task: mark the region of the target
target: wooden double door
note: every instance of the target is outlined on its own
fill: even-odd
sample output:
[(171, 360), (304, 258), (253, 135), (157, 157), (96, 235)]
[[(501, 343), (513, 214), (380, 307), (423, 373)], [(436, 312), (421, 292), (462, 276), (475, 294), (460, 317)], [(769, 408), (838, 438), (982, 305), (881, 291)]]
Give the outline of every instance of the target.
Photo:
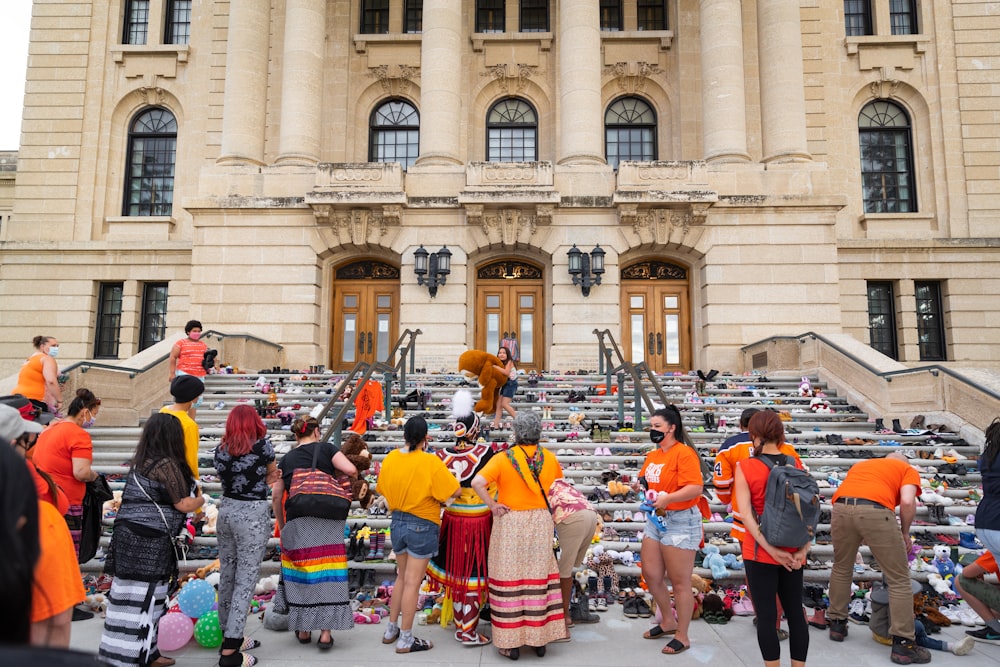
[(475, 348), (495, 354), (504, 340), (517, 342), (514, 350), (517, 367), (527, 371), (543, 369), (544, 360), (544, 288), (541, 268), (515, 260), (502, 260), (487, 264), (477, 269), (475, 316)]
[(331, 335), (331, 369), (338, 371), (349, 371), (359, 361), (369, 363), (384, 361), (398, 338), (399, 286), (399, 268), (377, 262), (355, 262), (337, 270), (337, 278), (334, 289), (333, 325)]
[(649, 261), (628, 266), (622, 273), (622, 347), (626, 358), (633, 363), (646, 362), (650, 369), (658, 373), (679, 371), (686, 372), (691, 368), (691, 346), (689, 288), (686, 269), (669, 263)]

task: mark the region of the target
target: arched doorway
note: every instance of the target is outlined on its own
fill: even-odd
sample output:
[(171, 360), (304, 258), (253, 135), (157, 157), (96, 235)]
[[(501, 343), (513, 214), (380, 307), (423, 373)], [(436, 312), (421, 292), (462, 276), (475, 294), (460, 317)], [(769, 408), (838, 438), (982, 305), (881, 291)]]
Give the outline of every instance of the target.
[(622, 347), (626, 358), (633, 363), (646, 362), (651, 370), (658, 372), (689, 371), (691, 362), (691, 344), (688, 272), (685, 267), (657, 260), (644, 260), (626, 266), (621, 273), (622, 307)]
[(398, 267), (374, 260), (358, 260), (338, 267), (335, 272), (334, 296), (331, 341), (330, 368), (336, 371), (348, 371), (359, 361), (370, 363), (384, 361), (398, 337), (399, 285), (400, 272)]
[(515, 358), (519, 369), (530, 370), (539, 370), (543, 367), (545, 344), (543, 328), (544, 316), (544, 295), (543, 270), (540, 266), (517, 259), (502, 259), (488, 262), (477, 267), (475, 337), (475, 348), (495, 354), (504, 338), (517, 341)]

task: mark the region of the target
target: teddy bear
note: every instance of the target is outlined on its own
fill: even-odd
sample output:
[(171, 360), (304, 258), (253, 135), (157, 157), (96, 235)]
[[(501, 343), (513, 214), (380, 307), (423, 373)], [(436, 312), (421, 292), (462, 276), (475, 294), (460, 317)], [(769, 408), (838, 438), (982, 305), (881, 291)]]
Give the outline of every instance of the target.
[(204, 523), (202, 527), (202, 535), (213, 535), (217, 533), (218, 506), (211, 502), (207, 502), (203, 505)]
[(692, 573), (691, 578), (691, 584), (695, 605), (692, 611), (692, 621), (702, 617), (704, 609), (703, 602), (706, 595), (711, 589), (711, 583), (696, 573)]
[(458, 363), (458, 370), (467, 377), (477, 379), (482, 389), (481, 397), (474, 407), (475, 411), (484, 414), (494, 413), (501, 389), (508, 379), (507, 375), (501, 370), (503, 366), (499, 358), (484, 351), (476, 350), (468, 350), (460, 355)]
[(721, 554), (718, 546), (711, 544), (706, 544), (702, 550), (704, 554), (703, 562), (703, 566), (711, 570), (713, 579), (721, 579), (728, 576), (724, 558)]
[(351, 480), (352, 494), (364, 510), (371, 505), (373, 498), (369, 485), (363, 473), (371, 467), (372, 458), (366, 442), (361, 435), (351, 431), (345, 431), (341, 447), (341, 452), (357, 469), (359, 477)]

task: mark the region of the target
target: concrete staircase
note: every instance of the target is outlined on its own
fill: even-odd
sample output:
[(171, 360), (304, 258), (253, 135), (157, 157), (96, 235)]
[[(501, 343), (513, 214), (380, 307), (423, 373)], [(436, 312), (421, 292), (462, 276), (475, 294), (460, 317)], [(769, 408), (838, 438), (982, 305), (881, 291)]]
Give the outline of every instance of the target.
[[(799, 396), (800, 374), (764, 377), (719, 375), (691, 400), (699, 379), (693, 375), (656, 377), (667, 396), (685, 415), (685, 424), (701, 456), (711, 464), (720, 442), (736, 431), (740, 413), (748, 406), (770, 407), (787, 413), (787, 440), (794, 445), (829, 499), (839, 478), (857, 461), (898, 449), (910, 454), (926, 480), (951, 480), (951, 486), (937, 491), (954, 501), (943, 513), (963, 520), (977, 508), (969, 490), (980, 491), (981, 479), (974, 467), (979, 448), (951, 434), (876, 434), (871, 419), (812, 377), (812, 386), (824, 389), (833, 414), (814, 414), (808, 397)], [(543, 444), (559, 458), (565, 473), (585, 495), (594, 495), (610, 476), (633, 481), (646, 452), (653, 447), (641, 424), (632, 424), (634, 394), (630, 382), (623, 387), (625, 410), (623, 421), (618, 416), (619, 397), (612, 392), (601, 395), (595, 391), (606, 383), (603, 374), (543, 373), (536, 378), (522, 377), (514, 408), (543, 411)], [(201, 429), (201, 472), (205, 492), (218, 497), (222, 487), (213, 477), (212, 452), (221, 435), (230, 409), (240, 402), (266, 402), (267, 396), (254, 387), (258, 374), (208, 376), (203, 404), (196, 417)], [(420, 374), (407, 376), (407, 386), (393, 395), (393, 406), (412, 389), (430, 393), (424, 410), (411, 400), (406, 415), (426, 414), (434, 441), (444, 442), (451, 438), (450, 400), (458, 388), (467, 387), (477, 396), (479, 390), (458, 374)], [(325, 403), (343, 376), (334, 374), (264, 374), (277, 389), (281, 409), (305, 414), (318, 403)], [(113, 489), (120, 487), (141, 428), (97, 428), (92, 429), (95, 469), (110, 476)], [(643, 527), (637, 498), (615, 502), (602, 495), (593, 505), (605, 517), (604, 548), (638, 553), (641, 545), (636, 534)], [(718, 515), (704, 524), (706, 541), (718, 544), (722, 553), (738, 553), (738, 545), (728, 538), (731, 524), (725, 521), (726, 508), (713, 497), (712, 512)], [(922, 504), (918, 510), (918, 523), (911, 530), (929, 544), (937, 541), (935, 536), (974, 532), (969, 525), (939, 525)], [(373, 430), (369, 446), (377, 462), (403, 441), (401, 428), (386, 424), (386, 430)], [(182, 571), (204, 566), (215, 558), (216, 538), (212, 535), (197, 536)], [(834, 547), (819, 542), (810, 553), (814, 568), (806, 572), (807, 581), (827, 581)], [(387, 529), (388, 517), (356, 508), (347, 522), (350, 528)], [(394, 564), (386, 560), (366, 560), (350, 564), (372, 581), (393, 575)], [(295, 441), (276, 418), (267, 418), (269, 434), (280, 457)], [(952, 450), (968, 458), (966, 475), (954, 474), (943, 459), (933, 457), (937, 450)], [(568, 417), (578, 410), (608, 434), (595, 443), (590, 431), (575, 429)], [(262, 569), (263, 575), (278, 571), (277, 540), (272, 538)], [(80, 568), (86, 572), (100, 572), (102, 554)], [(704, 431), (708, 412), (719, 425), (725, 418), (726, 428)], [(878, 572), (868, 569), (855, 574), (856, 580), (881, 578)], [(618, 564), (617, 568), (622, 575), (639, 575), (639, 567)], [(505, 441), (512, 435), (508, 430), (492, 431), (490, 440)], [(107, 517), (103, 546), (109, 542), (113, 517)], [(732, 580), (742, 582), (743, 570), (729, 570)], [(817, 532), (829, 534), (828, 513)], [(571, 392), (584, 394), (583, 400), (567, 402)], [(697, 568), (699, 574), (710, 577), (710, 570)], [(933, 556), (928, 545), (923, 555)], [(392, 544), (388, 536), (385, 554)]]

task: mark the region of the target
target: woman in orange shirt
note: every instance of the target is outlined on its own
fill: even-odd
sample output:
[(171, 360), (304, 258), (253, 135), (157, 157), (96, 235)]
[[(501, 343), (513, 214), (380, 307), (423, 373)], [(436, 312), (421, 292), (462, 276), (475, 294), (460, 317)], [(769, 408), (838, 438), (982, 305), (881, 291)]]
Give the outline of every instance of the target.
[(25, 361), (19, 373), (18, 382), (11, 393), (23, 395), (45, 411), (54, 412), (62, 406), (62, 395), (58, 380), (58, 367), (55, 359), (59, 351), (59, 344), (55, 337), (47, 336), (35, 336), (32, 342), (37, 351)]
[[(655, 639), (671, 634), (675, 636), (661, 651), (668, 655), (680, 653), (691, 647), (688, 631), (694, 607), (694, 599), (690, 584), (695, 556), (703, 538), (701, 513), (697, 505), (703, 486), (700, 459), (695, 449), (686, 444), (687, 438), (680, 413), (674, 405), (653, 412), (650, 422), (650, 440), (659, 447), (647, 454), (638, 476), (649, 492), (655, 493), (654, 508), (663, 511), (662, 523), (650, 515), (646, 523), (641, 549), (642, 575), (659, 609), (663, 610), (663, 620), (643, 634), (644, 638)], [(670, 593), (666, 584), (668, 578), (673, 590), (677, 619), (671, 618)]]
[[(764, 662), (767, 667), (779, 667), (780, 645), (777, 631), (778, 611), (776, 600), (780, 599), (783, 609), (800, 610), (803, 581), (802, 567), (811, 544), (807, 543), (797, 548), (776, 547), (768, 543), (761, 533), (757, 519), (764, 511), (767, 482), (771, 468), (762, 460), (766, 458), (776, 465), (793, 465), (801, 469), (801, 462), (796, 458), (791, 458), (781, 451), (784, 440), (784, 426), (776, 412), (766, 409), (752, 416), (749, 425), (749, 433), (754, 446), (753, 457), (740, 461), (737, 465), (734, 482), (735, 497), (739, 507), (743, 508), (742, 518), (745, 529), (743, 552), (747, 580), (757, 616), (757, 639)], [(808, 627), (803, 613), (788, 613), (789, 643), (792, 667), (804, 667), (809, 647)]]
[[(546, 644), (568, 637), (563, 612), (560, 577), (553, 549), (554, 524), (548, 506), (546, 491), (554, 480), (564, 476), (557, 458), (538, 444), (541, 432), (540, 413), (522, 411), (513, 420), (515, 445), (502, 454), (495, 455), (471, 481), (472, 487), (492, 512), (493, 522), (488, 558), (488, 582), (494, 643), (502, 656), (515, 660), (519, 659), (521, 646), (533, 647), (539, 657), (546, 655)], [(495, 500), (487, 490), (490, 483), (496, 483), (498, 496)]]

